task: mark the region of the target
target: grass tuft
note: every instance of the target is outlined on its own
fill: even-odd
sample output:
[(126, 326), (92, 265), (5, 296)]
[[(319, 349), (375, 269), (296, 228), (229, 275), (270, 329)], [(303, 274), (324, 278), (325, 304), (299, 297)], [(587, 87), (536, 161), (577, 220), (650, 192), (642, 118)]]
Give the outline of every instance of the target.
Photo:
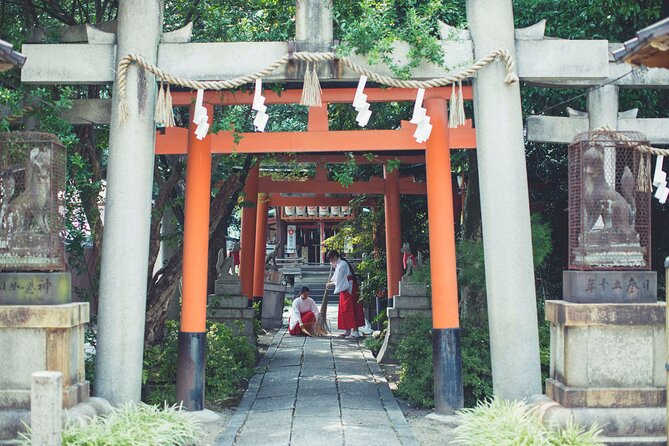
[[(156, 406), (140, 403), (126, 405), (116, 409), (106, 417), (94, 417), (88, 425), (82, 426), (74, 421), (68, 423), (62, 434), (62, 446), (159, 446), (192, 445), (196, 443), (201, 431), (199, 423), (185, 412), (176, 406), (165, 406), (163, 410)], [(24, 445), (31, 445), (30, 432), (23, 436)]]
[(498, 446), (604, 446), (599, 436), (600, 431), (596, 426), (586, 429), (576, 425), (572, 420), (565, 427), (557, 426), (546, 426), (536, 415), (526, 403), (517, 401), (510, 401), (499, 398), (479, 402), (476, 407), (462, 410), (458, 413), (460, 423), (454, 430), (454, 439), (451, 444), (465, 446), (493, 445)]

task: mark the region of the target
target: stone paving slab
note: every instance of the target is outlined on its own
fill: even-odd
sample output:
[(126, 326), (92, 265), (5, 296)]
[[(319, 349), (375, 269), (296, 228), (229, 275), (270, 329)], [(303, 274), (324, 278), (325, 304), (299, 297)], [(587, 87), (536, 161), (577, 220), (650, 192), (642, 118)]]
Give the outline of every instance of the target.
[[(216, 444), (220, 446), (272, 445), (307, 446), (362, 446), (379, 444), (388, 445), (418, 445), (378, 365), (370, 352), (361, 347), (358, 341), (334, 337), (312, 338), (289, 336), (284, 328), (277, 335), (259, 364), (239, 407)], [(332, 305), (328, 316), (336, 315), (336, 306)]]

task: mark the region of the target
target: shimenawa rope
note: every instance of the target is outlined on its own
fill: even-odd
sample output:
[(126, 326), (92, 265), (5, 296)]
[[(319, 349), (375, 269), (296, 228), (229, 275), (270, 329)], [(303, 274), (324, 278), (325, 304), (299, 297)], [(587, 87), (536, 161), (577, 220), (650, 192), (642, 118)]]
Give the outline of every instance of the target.
[(211, 81), (199, 81), (181, 77), (166, 72), (146, 60), (140, 54), (127, 54), (119, 63), (117, 74), (117, 85), (119, 97), (118, 110), (122, 122), (126, 119), (128, 110), (127, 99), (127, 73), (130, 66), (135, 63), (161, 80), (167, 83), (193, 89), (217, 90), (232, 89), (267, 76), (280, 67), (286, 64), (292, 59), (305, 62), (316, 63), (337, 60), (358, 74), (367, 76), (371, 81), (391, 87), (402, 88), (430, 88), (441, 87), (473, 77), (475, 73), (496, 60), (504, 61), (506, 74), (504, 83), (509, 84), (519, 81), (515, 71), (515, 62), (507, 49), (496, 49), (467, 68), (456, 73), (448, 76), (421, 81), (413, 80), (403, 80), (379, 74), (357, 64), (347, 57), (338, 55), (332, 52), (315, 53), (311, 52), (298, 52), (285, 55), (260, 71), (237, 77), (229, 80)]

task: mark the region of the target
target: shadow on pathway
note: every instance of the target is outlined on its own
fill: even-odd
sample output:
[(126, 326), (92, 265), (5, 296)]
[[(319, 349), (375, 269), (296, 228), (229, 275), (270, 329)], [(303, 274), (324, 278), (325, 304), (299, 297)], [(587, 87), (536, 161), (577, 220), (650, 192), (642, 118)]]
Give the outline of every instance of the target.
[(356, 341), (336, 337), (312, 338), (290, 336), (284, 327), (275, 337), (265, 356), (261, 361), (237, 410), (216, 444), (220, 446), (306, 445), (311, 446), (348, 445), (362, 446), (371, 444), (396, 445), (418, 445), (374, 357)]

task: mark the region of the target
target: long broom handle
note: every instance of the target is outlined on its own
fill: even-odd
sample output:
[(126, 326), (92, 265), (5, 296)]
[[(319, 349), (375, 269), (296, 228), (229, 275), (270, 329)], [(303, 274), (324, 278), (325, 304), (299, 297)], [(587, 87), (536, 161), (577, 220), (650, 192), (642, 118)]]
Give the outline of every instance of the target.
[[(324, 293), (320, 311), (321, 314), (326, 314), (327, 312), (327, 288), (326, 286)], [(331, 264), (330, 270), (328, 274), (328, 283), (330, 280), (333, 268)]]

